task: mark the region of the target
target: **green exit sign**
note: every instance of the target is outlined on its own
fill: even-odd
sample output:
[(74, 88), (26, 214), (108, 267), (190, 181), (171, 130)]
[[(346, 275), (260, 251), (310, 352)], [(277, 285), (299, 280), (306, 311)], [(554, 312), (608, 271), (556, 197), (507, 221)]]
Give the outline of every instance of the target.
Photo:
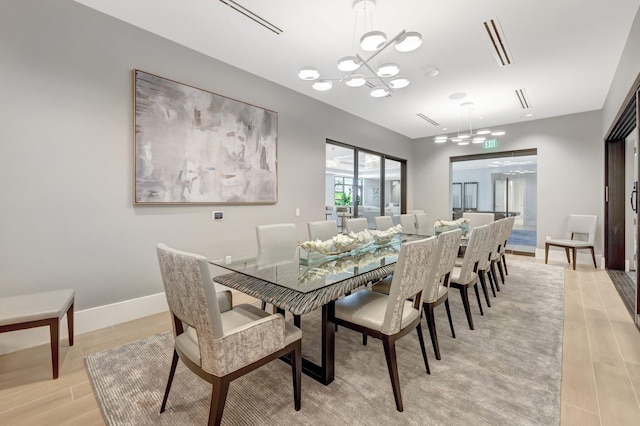
[(493, 149), (498, 147), (498, 139), (490, 139), (484, 141), (484, 149)]

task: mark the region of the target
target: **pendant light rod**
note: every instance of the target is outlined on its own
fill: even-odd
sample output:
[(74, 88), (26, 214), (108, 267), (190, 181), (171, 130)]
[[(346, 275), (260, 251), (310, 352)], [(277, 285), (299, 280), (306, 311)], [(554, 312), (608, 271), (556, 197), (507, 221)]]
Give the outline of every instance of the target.
[(377, 74), (371, 67), (368, 63), (368, 59), (367, 61), (365, 61), (361, 58), (359, 54), (355, 55), (362, 63), (365, 66), (384, 84), (390, 92), (391, 93), (393, 93), (393, 89), (390, 87), (388, 83), (384, 81), (384, 79)]

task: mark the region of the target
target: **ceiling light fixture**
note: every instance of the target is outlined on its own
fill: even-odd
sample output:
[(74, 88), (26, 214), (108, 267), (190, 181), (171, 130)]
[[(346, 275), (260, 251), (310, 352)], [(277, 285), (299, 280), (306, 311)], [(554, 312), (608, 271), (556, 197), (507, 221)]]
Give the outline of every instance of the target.
[[(460, 115), (458, 125), (458, 131), (455, 136), (439, 135), (434, 137), (434, 143), (441, 144), (450, 141), (459, 145), (463, 146), (471, 144), (482, 144), (486, 142), (495, 142), (496, 136), (502, 136), (507, 133), (503, 130), (499, 130), (493, 131), (489, 129), (485, 129), (477, 130), (474, 134), (472, 123), (472, 114), (475, 110), (474, 102), (465, 102), (460, 105)], [(450, 95), (450, 99), (457, 99), (466, 96), (464, 93), (461, 92)], [(468, 130), (462, 131), (462, 122), (464, 118), (468, 119)]]
[[(366, 52), (373, 52), (369, 57), (365, 58), (358, 54), (343, 57), (337, 61), (337, 69), (345, 74), (340, 78), (324, 78), (320, 80), (320, 72), (314, 67), (303, 67), (298, 74), (299, 78), (306, 81), (317, 81), (311, 86), (316, 90), (325, 91), (332, 88), (332, 80), (344, 82), (348, 87), (359, 87), (365, 85), (370, 79), (378, 81), (369, 83), (369, 87), (374, 87), (370, 93), (372, 97), (387, 97), (396, 89), (400, 89), (409, 85), (410, 81), (406, 76), (399, 76), (400, 68), (397, 63), (386, 63), (374, 69), (370, 63), (379, 54), (393, 44), (397, 52), (410, 52), (420, 47), (422, 43), (422, 36), (419, 32), (403, 30), (389, 40), (384, 32), (373, 29), (372, 13), (376, 4), (376, 0), (354, 0), (353, 7), (357, 26), (359, 16), (364, 18), (364, 33), (360, 38), (360, 48)], [(367, 69), (371, 74), (362, 74), (363, 67)], [(354, 26), (354, 39), (357, 32), (356, 26)]]

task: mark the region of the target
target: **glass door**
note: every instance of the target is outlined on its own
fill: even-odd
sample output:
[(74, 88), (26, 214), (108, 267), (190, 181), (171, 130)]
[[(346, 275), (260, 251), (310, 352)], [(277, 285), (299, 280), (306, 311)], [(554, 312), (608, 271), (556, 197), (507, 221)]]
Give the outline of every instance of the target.
[(633, 273), (629, 275), (635, 280), (635, 272), (637, 268), (637, 254), (636, 250), (637, 244), (637, 221), (638, 199), (638, 159), (636, 133), (632, 132), (626, 139), (625, 166), (625, 192), (629, 198), (625, 208), (625, 270)]
[[(399, 223), (399, 216), (401, 212), (402, 190), (402, 177), (401, 173), (402, 169), (402, 162), (390, 159), (386, 159), (385, 162), (384, 195), (384, 211), (382, 215), (389, 216), (393, 218), (395, 224)], [(374, 227), (372, 222), (369, 227)]]

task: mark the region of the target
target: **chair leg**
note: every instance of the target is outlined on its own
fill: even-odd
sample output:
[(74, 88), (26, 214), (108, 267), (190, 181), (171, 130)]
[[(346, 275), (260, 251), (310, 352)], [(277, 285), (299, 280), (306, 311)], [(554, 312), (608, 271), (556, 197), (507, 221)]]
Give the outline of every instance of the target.
[(565, 248), (566, 258), (567, 256), (567, 262), (570, 263), (571, 263), (570, 261), (570, 257), (569, 248)]
[(53, 379), (57, 379), (59, 374), (59, 324), (60, 320), (57, 316), (53, 318), (49, 324), (50, 334), (50, 339), (51, 353), (52, 365)]
[(365, 346), (367, 345), (368, 337), (367, 335), (363, 333), (362, 336), (362, 345)]
[(444, 301), (445, 305), (445, 306), (452, 335), (453, 338), (455, 338), (455, 333), (451, 315), (449, 303), (448, 299)]
[(484, 269), (483, 271), (479, 271), (479, 275), (480, 281), (483, 291), (488, 307), (491, 307), (490, 299), (489, 298), (488, 291), (486, 283), (486, 277)]
[(299, 315), (294, 315), (294, 326), (297, 326), (295, 327), (300, 328), (301, 322), (301, 316)]
[(301, 353), (301, 344), (298, 344), (294, 350), (290, 354), (291, 363), (292, 371), (293, 387), (294, 399), (294, 406), (296, 411), (299, 411), (301, 407), (301, 368), (302, 364)]
[(68, 338), (69, 346), (73, 346), (74, 344), (74, 302), (73, 302), (67, 311), (67, 318)]
[(500, 275), (503, 286), (505, 283), (505, 276), (501, 259), (500, 259), (496, 262), (498, 269), (499, 275)]
[(426, 318), (429, 331), (435, 355), (437, 360), (440, 360), (441, 358), (438, 341), (433, 308), (431, 305), (427, 305), (423, 311), (426, 312)]
[(576, 270), (576, 249), (574, 248), (572, 248), (573, 265), (573, 270)]
[(594, 266), (597, 270), (597, 266), (595, 257), (594, 248), (595, 247), (591, 246), (590, 249), (594, 265)]
[(478, 303), (480, 313), (482, 316), (484, 315), (480, 296), (477, 281), (474, 285), (474, 288), (476, 296)]
[(545, 264), (549, 263), (548, 262), (549, 246), (549, 244), (545, 244)]
[(397, 364), (395, 345), (395, 342), (390, 340), (388, 336), (383, 336), (383, 344), (392, 386), (397, 409), (399, 412), (403, 412), (403, 408)]
[(465, 312), (468, 322), (470, 330), (474, 330), (473, 320), (472, 319), (469, 300), (468, 295), (467, 287), (466, 286), (460, 288), (460, 292)]
[(229, 386), (229, 380), (224, 378), (216, 378), (213, 383), (213, 385), (208, 425), (211, 426), (216, 426), (220, 425), (224, 409)]
[(266, 310), (266, 302), (264, 301), (262, 301), (261, 306), (261, 310)]
[(430, 370), (424, 342), (422, 330), (421, 325), (419, 322), (416, 328), (416, 329), (424, 361), (427, 374), (430, 374)]
[(507, 267), (506, 258), (506, 256), (503, 252), (502, 259), (502, 263), (504, 267), (505, 274), (508, 275), (509, 275)]
[(161, 406), (160, 413), (163, 413), (165, 410), (168, 397), (172, 383), (175, 373), (179, 357), (176, 350), (174, 348), (173, 354), (169, 377)]
[(496, 261), (492, 261), (490, 264), (490, 271), (489, 271), (493, 278), (493, 282), (495, 285), (497, 291), (500, 292), (500, 287), (498, 281), (498, 276), (496, 271), (495, 262)]

